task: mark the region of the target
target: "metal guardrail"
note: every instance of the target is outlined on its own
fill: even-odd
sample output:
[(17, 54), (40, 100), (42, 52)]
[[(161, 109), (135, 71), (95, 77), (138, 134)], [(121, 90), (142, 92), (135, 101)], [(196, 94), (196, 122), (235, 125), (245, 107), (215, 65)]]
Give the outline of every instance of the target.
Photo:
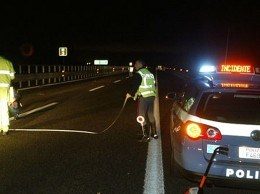
[(50, 85), (60, 83), (90, 79), (107, 76), (120, 74), (129, 72), (128, 67), (124, 66), (86, 66), (80, 65), (82, 66), (52, 65), (19, 65), (15, 67), (16, 71), (15, 78), (12, 83), (15, 88), (19, 89), (45, 85)]

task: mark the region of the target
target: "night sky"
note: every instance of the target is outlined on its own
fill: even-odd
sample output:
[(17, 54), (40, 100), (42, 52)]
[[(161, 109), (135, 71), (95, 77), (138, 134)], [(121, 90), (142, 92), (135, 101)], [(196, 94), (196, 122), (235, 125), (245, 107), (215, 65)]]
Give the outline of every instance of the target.
[[(82, 63), (95, 58), (108, 58), (116, 64), (124, 64), (137, 58), (142, 58), (151, 63), (194, 65), (204, 60), (216, 62), (223, 62), (226, 50), (227, 37), (229, 33), (228, 61), (246, 61), (259, 64), (260, 48), (260, 1), (243, 0), (232, 1), (228, 0), (213, 0), (197, 1), (193, 0), (185, 1), (170, 1), (171, 3), (144, 1), (121, 1), (98, 1), (77, 3), (77, 1), (59, 1), (60, 4), (52, 2), (38, 1), (16, 4), (6, 3), (1, 6), (1, 42), (0, 51), (7, 53), (16, 63), (59, 63), (60, 59), (57, 55), (59, 46), (68, 46), (70, 55), (66, 58), (67, 63)], [(22, 56), (20, 47), (25, 44), (32, 44), (35, 50), (31, 56)]]

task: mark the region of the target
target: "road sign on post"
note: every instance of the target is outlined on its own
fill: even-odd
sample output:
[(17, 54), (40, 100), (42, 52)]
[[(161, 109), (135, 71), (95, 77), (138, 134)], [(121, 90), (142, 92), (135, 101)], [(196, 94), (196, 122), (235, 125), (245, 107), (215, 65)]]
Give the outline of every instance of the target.
[(67, 47), (59, 47), (59, 56), (67, 56), (68, 55), (68, 51)]
[(108, 60), (94, 60), (94, 65), (108, 65)]

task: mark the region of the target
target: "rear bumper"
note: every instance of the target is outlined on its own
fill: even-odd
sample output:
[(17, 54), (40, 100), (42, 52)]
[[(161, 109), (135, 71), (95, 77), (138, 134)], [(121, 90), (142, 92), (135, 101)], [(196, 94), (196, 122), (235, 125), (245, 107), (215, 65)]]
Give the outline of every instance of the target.
[[(241, 181), (244, 186), (244, 182), (260, 186), (260, 165), (251, 165), (239, 163), (236, 164), (232, 163), (222, 162), (218, 162), (218, 158), (216, 157), (217, 162), (213, 162), (208, 175), (209, 178), (215, 180), (214, 182), (223, 182), (224, 179), (226, 182), (231, 181), (234, 185), (236, 181), (241, 187)], [(198, 180), (203, 175), (208, 165), (208, 160), (205, 159), (203, 152), (199, 145), (195, 146), (193, 142), (193, 146), (182, 146), (181, 153), (174, 149), (174, 155), (176, 162), (180, 167), (185, 172), (191, 177), (191, 175), (196, 175), (191, 179)]]
[[(206, 181), (205, 185), (210, 186), (214, 185), (215, 186), (227, 187), (232, 188), (240, 188), (244, 189), (255, 190), (259, 191), (260, 189), (260, 182), (256, 180), (248, 180), (232, 178), (226, 178), (228, 177), (223, 178), (222, 176), (208, 175)], [(203, 174), (196, 173), (192, 171), (188, 171), (180, 167), (182, 174), (185, 178), (191, 181), (199, 183)]]

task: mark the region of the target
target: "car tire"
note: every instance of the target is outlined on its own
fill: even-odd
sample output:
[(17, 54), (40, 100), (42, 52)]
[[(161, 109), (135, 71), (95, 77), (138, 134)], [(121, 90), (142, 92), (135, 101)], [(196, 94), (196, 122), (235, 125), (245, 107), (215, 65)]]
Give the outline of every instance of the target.
[[(181, 174), (178, 166), (174, 158), (174, 153), (173, 140), (172, 127), (173, 125), (169, 128), (171, 128), (170, 131), (171, 147), (171, 152), (170, 165), (171, 173), (173, 178), (180, 178), (181, 176)], [(174, 124), (172, 120), (171, 124), (173, 124)]]
[(174, 152), (172, 149), (171, 154), (171, 173), (173, 178), (180, 178), (181, 176), (181, 174), (178, 166), (174, 158)]

